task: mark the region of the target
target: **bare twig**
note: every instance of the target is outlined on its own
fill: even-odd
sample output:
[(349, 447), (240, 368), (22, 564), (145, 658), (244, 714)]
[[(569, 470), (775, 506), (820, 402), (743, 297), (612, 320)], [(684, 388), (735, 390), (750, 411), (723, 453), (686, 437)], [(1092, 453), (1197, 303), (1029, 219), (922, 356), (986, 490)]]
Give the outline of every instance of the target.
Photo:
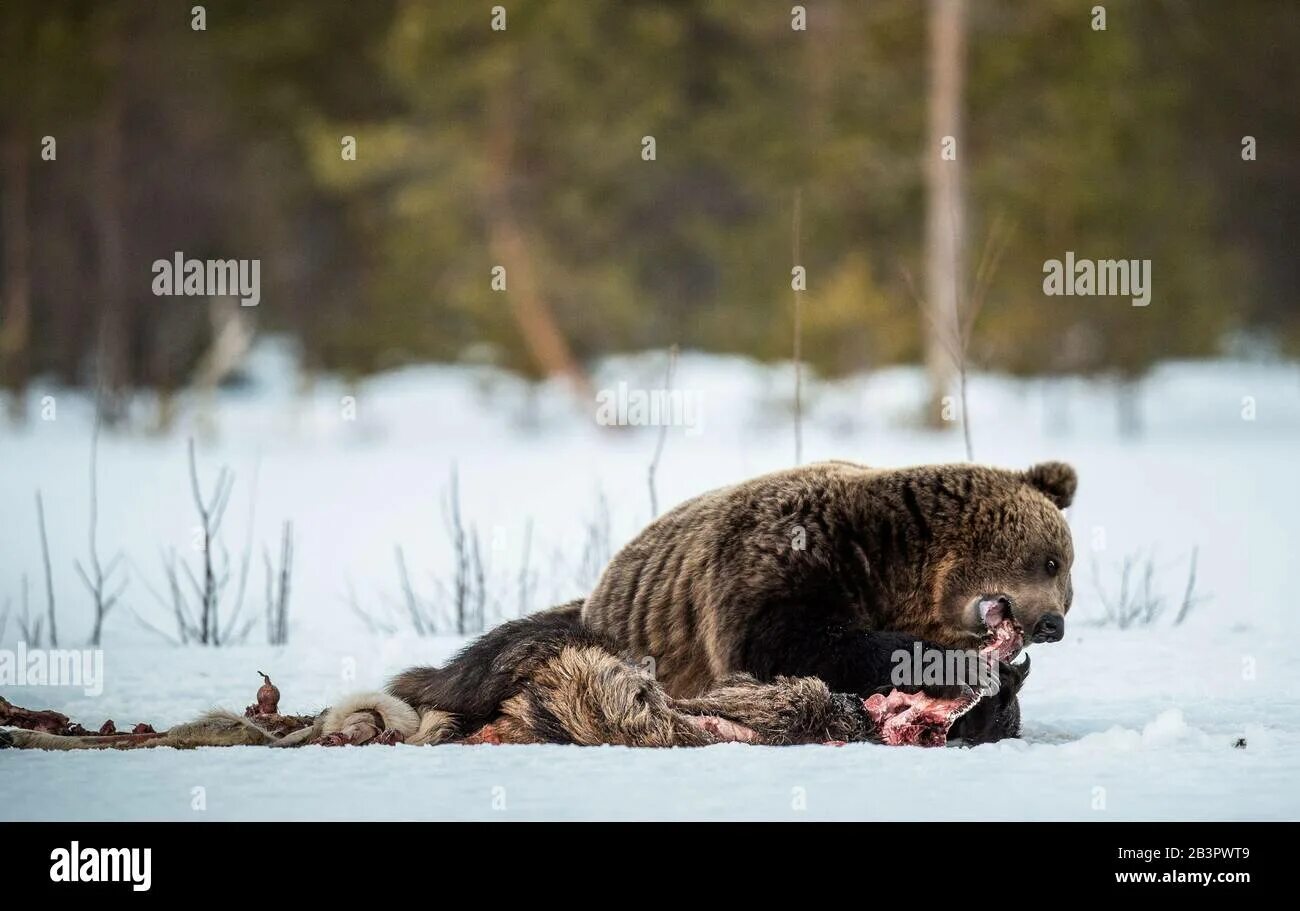
[[(1168, 601), (1156, 582), (1157, 565), (1153, 554), (1138, 552), (1125, 555), (1120, 562), (1118, 588), (1113, 594), (1102, 584), (1099, 563), (1094, 559), (1092, 565), (1093, 582), (1105, 613), (1101, 623), (1124, 629), (1134, 626), (1153, 626), (1163, 614)], [(1195, 593), (1198, 549), (1193, 549), (1189, 562), (1188, 576), (1179, 610), (1172, 624), (1180, 625), (1194, 606), (1205, 599)]]
[(201, 607), (204, 602), (204, 589), (198, 580), (190, 566), (182, 561), (180, 565), (183, 571), (197, 602)]
[(596, 505), (594, 513), (587, 523), (577, 582), (582, 589), (589, 590), (595, 585), (610, 557), (610, 519), (608, 502), (602, 490), (598, 488), (596, 494)]
[(469, 592), (469, 559), (466, 536), (461, 514), (458, 473), (457, 466), (453, 463), (451, 468), (449, 489), (444, 496), (444, 522), (452, 541), (452, 551), (454, 561), (452, 599), (452, 610), (455, 621), (455, 629), (462, 635), (466, 629)]
[(521, 565), (518, 576), (518, 601), (517, 616), (525, 616), (529, 611), (532, 600), (532, 591), (535, 581), (530, 572), (530, 563), (533, 525), (533, 521), (530, 516), (526, 521), (525, 526), (521, 557)]
[(182, 644), (180, 640), (168, 634), (153, 624), (148, 621), (127, 604), (127, 610), (140, 625), (147, 630), (157, 635), (172, 645), (178, 645)]
[(400, 582), (409, 618), (417, 635), (422, 636), (427, 635), (418, 601), (411, 584), (402, 547), (399, 545), (395, 547), (395, 557)]
[[(798, 288), (794, 288), (794, 329), (793, 354), (795, 381), (794, 404), (795, 465), (801, 464), (802, 458), (802, 304), (803, 292)], [(801, 189), (795, 189), (792, 219), (792, 259), (794, 266), (801, 266), (801, 223), (802, 193)]]
[(226, 630), (226, 638), (229, 638), (244, 604), (251, 559), (255, 525), (256, 509), (260, 471), (260, 461), (254, 463), (253, 477), (250, 488), (248, 514), (244, 545), (241, 557), (239, 580), (233, 609)]
[[(667, 420), (661, 420), (655, 451), (647, 472), (649, 492), (651, 503), (651, 519), (658, 516), (658, 505), (656, 485), (656, 474), (666, 440), (668, 425)], [(674, 373), (678, 355), (678, 347), (674, 344), (669, 350), (664, 385), (664, 395), (666, 401), (671, 392)]]
[[(452, 567), (449, 574), (429, 573), (427, 578), (432, 590), (427, 596), (416, 591), (404, 549), (399, 544), (393, 548), (400, 593), (396, 599), (380, 591), (379, 597), (388, 611), (378, 612), (361, 607), (353, 584), (348, 583), (347, 601), (351, 609), (370, 631), (389, 634), (406, 627), (419, 636), (431, 636), (449, 633), (468, 635), (482, 631), (505, 615), (510, 597), (510, 571), (508, 567), (498, 576), (493, 565), (495, 549), (484, 547), (484, 539), (475, 523), (467, 523), (461, 505), (458, 472), (453, 464), (447, 488), (441, 493), (442, 519), (451, 544)], [(533, 524), (530, 518), (526, 523), (520, 568), (515, 578), (520, 615), (525, 613), (532, 599), (537, 577), (531, 566)]]
[(470, 566), (472, 570), (471, 580), (473, 596), (472, 610), (473, 624), (469, 630), (461, 630), (462, 634), (470, 632), (480, 633), (485, 630), (486, 622), (488, 596), (486, 583), (487, 571), (480, 544), (480, 537), (476, 527), (472, 526), (470, 538)]
[(20, 640), (32, 646), (38, 647), (42, 644), (41, 637), (41, 621), (38, 617), (33, 625), (29, 613), (28, 578), (25, 573), (21, 576), (20, 597), (20, 611), (17, 621)]
[(161, 557), (165, 576), (171, 597), (171, 604), (181, 642), (185, 644), (193, 638), (198, 638), (198, 631), (187, 610), (184, 596), (181, 589), (175, 551), (172, 549), (163, 553)]
[(993, 225), (987, 237), (975, 278), (973, 294), (969, 296), (964, 314), (962, 310), (960, 290), (954, 296), (954, 323), (959, 333), (958, 343), (960, 355), (957, 361), (959, 387), (962, 415), (962, 428), (967, 460), (974, 461), (969, 415), (968, 398), (969, 350), (975, 323), (984, 306), (988, 289), (1001, 257), (1010, 238), (1010, 229), (1003, 231), (1004, 223), (1000, 214), (995, 217)]
[(356, 594), (354, 585), (350, 579), (347, 579), (347, 602), (350, 608), (362, 621), (370, 632), (391, 635), (397, 631), (397, 627), (383, 620), (362, 608)]
[[(975, 275), (971, 293), (963, 298), (958, 277), (954, 276), (953, 311), (951, 325), (947, 327), (939, 326), (930, 309), (918, 292), (910, 271), (900, 261), (900, 268), (910, 294), (929, 324), (933, 334), (951, 358), (957, 371), (963, 439), (967, 460), (974, 461), (968, 403), (968, 393), (970, 360), (969, 353), (976, 320), (984, 307), (993, 276), (1015, 229), (998, 214), (995, 218), (986, 239)], [(955, 217), (951, 220), (955, 234), (957, 221)]]
[(12, 597), (6, 597), (3, 609), (0, 613), (0, 642), (3, 642), (12, 605)]
[(219, 582), (213, 556), (213, 549), (233, 486), (233, 474), (225, 465), (220, 468), (210, 497), (205, 501), (202, 493), (196, 462), (194, 441), (191, 437), (188, 442), (188, 456), (191, 491), (195, 508), (199, 514), (203, 548), (202, 582), (201, 587), (190, 571), (187, 564), (183, 564), (196, 589), (199, 600), (199, 644), (219, 646), (222, 640), (218, 613), (219, 599), (224, 580)]
[[(267, 604), (266, 609), (268, 644), (282, 646), (288, 643), (288, 620), (289, 586), (293, 557), (293, 544), (292, 523), (285, 522), (282, 529), (281, 551), (278, 575), (275, 570), (268, 551), (265, 555), (265, 561), (267, 577)], [(273, 591), (273, 581), (278, 577), (278, 591)]]
[[(1154, 612), (1145, 601), (1144, 593), (1134, 586), (1133, 574), (1138, 565), (1140, 554), (1126, 554), (1121, 560), (1119, 584), (1117, 593), (1112, 596), (1102, 584), (1098, 564), (1094, 560), (1093, 565), (1094, 583), (1105, 612), (1105, 622), (1124, 630), (1141, 621), (1144, 616), (1153, 616)], [(1149, 580), (1150, 564), (1148, 557), (1145, 566), (1144, 575)], [(1149, 582), (1145, 593), (1149, 594)]]
[[(131, 613), (141, 625), (175, 644), (197, 643), (216, 647), (245, 640), (256, 621), (256, 616), (240, 621), (240, 612), (244, 601), (250, 560), (256, 484), (250, 501), (249, 528), (241, 561), (236, 599), (228, 618), (222, 623), (222, 606), (232, 578), (232, 560), (219, 535), (222, 521), (229, 505), (235, 474), (224, 466), (219, 470), (209, 496), (204, 497), (199, 477), (194, 441), (187, 443), (187, 452), (191, 495), (200, 521), (198, 529), (202, 551), (202, 562), (197, 574), (187, 561), (179, 559), (174, 547), (160, 552), (160, 560), (166, 585), (163, 593), (154, 588), (137, 567), (135, 574), (142, 579), (148, 592), (157, 603), (172, 614), (177, 635), (170, 636), (132, 609)], [(94, 580), (78, 565), (77, 570), (89, 588), (94, 585)], [(115, 569), (121, 559), (119, 554), (104, 571), (106, 578)], [(110, 607), (121, 597), (120, 588), (105, 600)]]
[(36, 492), (36, 505), (47, 596), (47, 613), (51, 647), (58, 648), (58, 643), (55, 604), (52, 580), (51, 561), (41, 491)]
[(138, 577), (148, 593), (152, 596), (157, 603), (165, 609), (170, 610), (171, 606), (170, 602), (155, 588), (150, 583), (147, 578), (133, 559), (128, 558), (128, 562), (136, 577)]
[(291, 522), (285, 522), (284, 525), (281, 556), (280, 597), (277, 607), (277, 618), (280, 630), (280, 644), (288, 644), (288, 621), (290, 597), (290, 583), (295, 552), (294, 543), (293, 527)]
[(101, 562), (98, 547), (98, 511), (97, 456), (103, 409), (101, 382), (97, 391), (95, 407), (95, 417), (92, 432), (89, 474), (89, 556), (87, 569), (77, 560), (74, 564), (75, 568), (91, 596), (94, 610), (94, 618), (90, 640), (91, 645), (97, 646), (101, 643), (103, 624), (106, 616), (125, 589), (128, 580), (124, 579), (115, 595), (108, 595), (107, 590), (112, 576), (120, 561), (121, 554), (114, 555), (106, 568)]
[(1198, 596), (1195, 592), (1197, 579), (1198, 547), (1193, 547), (1189, 560), (1188, 576), (1179, 610), (1174, 621), (1174, 625), (1180, 625), (1187, 617), (1196, 605), (1206, 600), (1208, 596)]

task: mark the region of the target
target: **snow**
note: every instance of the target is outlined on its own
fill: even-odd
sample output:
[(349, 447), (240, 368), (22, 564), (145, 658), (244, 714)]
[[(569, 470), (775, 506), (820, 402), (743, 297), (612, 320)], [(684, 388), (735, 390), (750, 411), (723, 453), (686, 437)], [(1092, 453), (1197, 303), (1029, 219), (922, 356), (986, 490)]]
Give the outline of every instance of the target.
[[(718, 746), (694, 750), (500, 746), (488, 747), (0, 753), (0, 819), (1300, 819), (1300, 670), (1291, 652), (1290, 570), (1300, 535), (1300, 488), (1290, 482), (1300, 437), (1300, 372), (1285, 363), (1215, 362), (1164, 364), (1142, 388), (1143, 436), (1125, 440), (1115, 430), (1114, 390), (1101, 381), (1028, 381), (977, 373), (970, 387), (975, 451), (979, 460), (1018, 468), (1047, 457), (1069, 460), (1080, 470), (1080, 492), (1068, 516), (1076, 538), (1075, 601), (1064, 642), (1030, 648), (1034, 668), (1022, 696), (1025, 738), (971, 749)], [(86, 724), (174, 723), (215, 705), (239, 709), (253, 701), (260, 669), (272, 674), (286, 710), (311, 711), (354, 689), (373, 688), (410, 663), (441, 661), (463, 640), (370, 633), (347, 605), (349, 584), (366, 610), (393, 619), (400, 614), (394, 547), (402, 546), (416, 590), (430, 599), (450, 571), (450, 549), (440, 506), (453, 463), (459, 475), (463, 513), (484, 537), (494, 598), (491, 619), (518, 614), (517, 574), (526, 523), (533, 523), (534, 609), (582, 593), (592, 580), (581, 568), (586, 528), (605, 497), (615, 549), (651, 517), (646, 472), (658, 430), (597, 428), (555, 385), (536, 389), (487, 368), (410, 366), (353, 386), (329, 377), (301, 387), (287, 346), (263, 343), (244, 386), (220, 392), (206, 433), (197, 397), (182, 398), (182, 426), (164, 436), (105, 433), (99, 449), (101, 553), (124, 552), (131, 585), (105, 628), (103, 689), (0, 685), (0, 693), (18, 705), (55, 708)], [(90, 407), (77, 393), (38, 384), (30, 393), (34, 422), (0, 436), (0, 606), (13, 605), (0, 648), (15, 649), (24, 574), (33, 612), (46, 600), (33, 497), (39, 487), (45, 500), (62, 645), (81, 645), (90, 629), (89, 602), (72, 565), (86, 553)], [(148, 589), (162, 590), (161, 549), (196, 558), (184, 447), (194, 435), (205, 485), (225, 463), (238, 474), (222, 537), (237, 559), (249, 528), (249, 497), (257, 477), (247, 615), (263, 608), (262, 548), (277, 552), (280, 521), (296, 526), (290, 646), (267, 647), (259, 624), (244, 645), (215, 649), (170, 646), (133, 616), (171, 633), (170, 615)], [(788, 370), (737, 359), (686, 353), (677, 367), (675, 386), (698, 393), (705, 413), (701, 433), (670, 427), (657, 477), (661, 505), (793, 462)], [(961, 434), (928, 432), (909, 423), (922, 388), (915, 370), (890, 370), (809, 386), (803, 459), (848, 458), (884, 466), (962, 460)], [(1112, 592), (1125, 554), (1153, 552), (1167, 610), (1151, 627), (1105, 628), (1092, 566)], [(659, 386), (665, 357), (651, 353), (607, 360), (596, 373), (596, 388)], [(1199, 551), (1197, 590), (1211, 597), (1174, 625), (1192, 547)]]

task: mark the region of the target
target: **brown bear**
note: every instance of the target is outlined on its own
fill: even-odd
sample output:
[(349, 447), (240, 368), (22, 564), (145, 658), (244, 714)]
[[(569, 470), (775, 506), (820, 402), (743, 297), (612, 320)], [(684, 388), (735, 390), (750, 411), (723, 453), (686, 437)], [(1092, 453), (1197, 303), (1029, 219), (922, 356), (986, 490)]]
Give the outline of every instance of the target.
[(1015, 620), (1036, 641), (1060, 640), (1072, 596), (1070, 574), (1073, 552), (1069, 530), (1060, 510), (1070, 504), (1077, 482), (1071, 467), (1048, 462), (1021, 473), (962, 464), (883, 470), (836, 461), (778, 472), (693, 498), (655, 521), (618, 553), (581, 609), (583, 625), (609, 635), (632, 655), (654, 657), (658, 677), (676, 697), (702, 692), (716, 679), (739, 670), (765, 679), (776, 674), (814, 674), (839, 691), (864, 691), (853, 669), (862, 640), (879, 631), (905, 632), (948, 648), (978, 648), (986, 627), (976, 608), (983, 593), (1000, 593), (1010, 599)]
[[(895, 686), (896, 657), (919, 642), (926, 648), (979, 649), (994, 622), (988, 613), (1007, 614), (1032, 642), (1060, 640), (1071, 601), (1072, 541), (1061, 511), (1071, 503), (1078, 482), (1072, 467), (1049, 461), (1019, 472), (965, 464), (878, 469), (846, 462), (827, 462), (774, 473), (690, 499), (656, 520), (615, 556), (589, 598), (548, 612), (549, 623), (599, 635), (633, 663), (649, 665), (671, 698), (697, 697), (736, 673), (762, 681), (805, 676), (820, 678), (833, 692), (867, 694)], [(392, 681), (389, 692), (416, 707), (454, 713), (466, 730), (491, 720), (522, 683), (511, 670), (512, 637), (488, 634), (443, 668), (412, 668)], [(975, 722), (995, 738), (1018, 726), (1016, 685)], [(934, 698), (953, 698), (952, 688), (939, 688)]]

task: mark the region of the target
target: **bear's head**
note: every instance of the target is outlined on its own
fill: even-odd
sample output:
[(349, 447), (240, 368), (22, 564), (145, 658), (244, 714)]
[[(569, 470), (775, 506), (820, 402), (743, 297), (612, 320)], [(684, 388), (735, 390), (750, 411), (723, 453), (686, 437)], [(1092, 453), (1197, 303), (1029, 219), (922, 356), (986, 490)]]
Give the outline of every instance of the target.
[(960, 632), (953, 639), (985, 636), (997, 620), (986, 615), (989, 610), (998, 611), (983, 594), (990, 591), (1001, 593), (1000, 610), (1008, 611), (1029, 642), (1051, 642), (1061, 640), (1073, 596), (1071, 573), (1074, 555), (1070, 530), (1062, 512), (1072, 502), (1078, 481), (1073, 467), (1060, 462), (1044, 462), (1021, 472), (970, 466), (970, 483), (961, 486), (967, 491), (955, 522), (948, 524), (946, 540), (934, 542), (943, 550), (934, 563), (931, 594), (940, 608), (945, 628)]

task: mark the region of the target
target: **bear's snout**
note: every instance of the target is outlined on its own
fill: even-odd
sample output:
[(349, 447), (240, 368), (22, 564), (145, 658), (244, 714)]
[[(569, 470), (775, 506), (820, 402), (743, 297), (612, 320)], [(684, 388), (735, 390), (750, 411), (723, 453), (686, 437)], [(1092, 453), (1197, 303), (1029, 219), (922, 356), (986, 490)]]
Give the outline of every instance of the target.
[(1060, 641), (1064, 637), (1065, 623), (1064, 615), (1057, 613), (1048, 613), (1040, 617), (1032, 630), (1031, 639), (1035, 643)]

